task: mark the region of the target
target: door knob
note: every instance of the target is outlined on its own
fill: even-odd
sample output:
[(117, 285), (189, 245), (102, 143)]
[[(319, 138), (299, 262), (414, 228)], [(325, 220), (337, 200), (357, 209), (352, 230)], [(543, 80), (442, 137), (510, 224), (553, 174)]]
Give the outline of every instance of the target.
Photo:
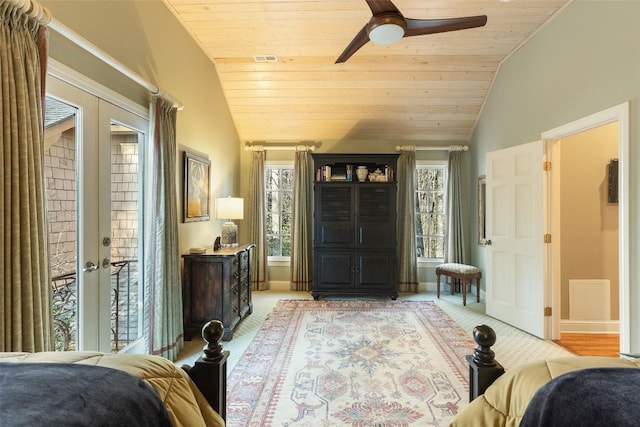
[(492, 243), (493, 242), (489, 239), (485, 239), (485, 245), (491, 245)]
[(110, 264), (111, 264), (110, 258), (104, 258), (102, 263), (102, 267), (106, 269), (106, 268), (110, 268)]
[(91, 262), (87, 262), (85, 265), (85, 266), (82, 271), (85, 272), (91, 272), (97, 270), (99, 267), (95, 263)]

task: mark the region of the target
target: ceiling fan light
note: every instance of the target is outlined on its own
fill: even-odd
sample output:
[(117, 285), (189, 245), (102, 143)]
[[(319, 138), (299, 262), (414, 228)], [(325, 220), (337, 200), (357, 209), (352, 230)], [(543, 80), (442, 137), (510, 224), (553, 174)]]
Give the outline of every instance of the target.
[(390, 44), (395, 42), (399, 40), (404, 37), (405, 30), (402, 26), (392, 23), (387, 23), (379, 25), (372, 29), (369, 33), (369, 39), (373, 42), (379, 44)]

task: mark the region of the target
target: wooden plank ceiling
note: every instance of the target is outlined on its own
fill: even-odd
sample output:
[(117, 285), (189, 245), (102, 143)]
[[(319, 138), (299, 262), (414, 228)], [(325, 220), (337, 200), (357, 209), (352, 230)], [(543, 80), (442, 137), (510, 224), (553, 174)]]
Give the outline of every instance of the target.
[[(334, 63), (348, 44), (371, 17), (371, 11), (364, 0), (163, 0), (215, 64), (241, 141), (283, 142), (361, 140), (424, 141), (468, 141), (501, 61), (513, 52), (570, 0), (514, 0), (505, 3), (498, 0), (394, 0), (395, 4), (405, 17), (419, 19), (487, 15), (488, 21), (485, 27), (445, 33), (404, 38), (391, 45), (377, 45), (369, 42), (343, 64)], [(254, 58), (276, 56), (278, 61), (257, 62)]]

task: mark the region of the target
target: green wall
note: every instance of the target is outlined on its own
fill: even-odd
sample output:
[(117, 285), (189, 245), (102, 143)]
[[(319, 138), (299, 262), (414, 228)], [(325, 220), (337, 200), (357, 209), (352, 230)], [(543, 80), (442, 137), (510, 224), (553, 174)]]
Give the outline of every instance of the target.
[[(575, 0), (542, 29), (502, 65), (483, 110), (471, 141), (472, 176), (485, 174), (485, 153), (541, 139), (541, 133), (628, 101), (630, 106), (630, 251), (631, 343), (632, 351), (640, 351), (640, 230), (638, 226), (640, 215), (640, 148), (638, 140), (640, 136), (640, 24), (640, 1), (592, 0)], [(480, 267), (484, 267), (483, 249), (474, 244), (472, 258)]]

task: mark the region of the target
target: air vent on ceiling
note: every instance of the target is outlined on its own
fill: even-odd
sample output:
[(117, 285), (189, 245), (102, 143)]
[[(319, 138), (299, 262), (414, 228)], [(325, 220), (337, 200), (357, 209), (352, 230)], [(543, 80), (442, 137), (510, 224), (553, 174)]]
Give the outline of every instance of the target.
[(278, 58), (277, 55), (254, 55), (254, 61), (257, 62), (278, 62)]

